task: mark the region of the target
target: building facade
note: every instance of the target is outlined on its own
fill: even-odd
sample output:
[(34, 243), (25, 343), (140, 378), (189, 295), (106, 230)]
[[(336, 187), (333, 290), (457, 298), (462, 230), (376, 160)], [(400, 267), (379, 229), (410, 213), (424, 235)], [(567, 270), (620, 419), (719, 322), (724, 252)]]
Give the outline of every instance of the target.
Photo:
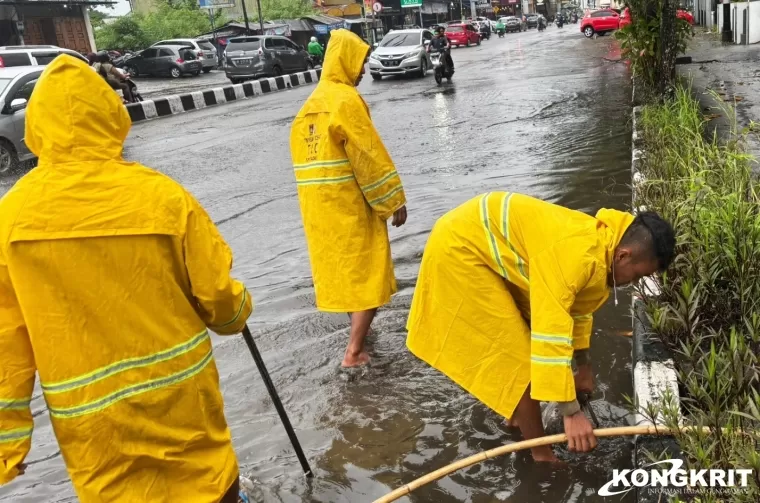
[(108, 1), (78, 0), (0, 0), (0, 46), (15, 45), (53, 45), (74, 50), (85, 54), (96, 51), (94, 36), (88, 13), (88, 7), (98, 5), (106, 5), (114, 2)]

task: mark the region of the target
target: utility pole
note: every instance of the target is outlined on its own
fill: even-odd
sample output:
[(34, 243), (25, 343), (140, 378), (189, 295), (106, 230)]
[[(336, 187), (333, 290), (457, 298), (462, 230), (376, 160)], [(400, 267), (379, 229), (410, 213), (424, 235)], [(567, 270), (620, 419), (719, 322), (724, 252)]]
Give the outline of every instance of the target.
[[(245, 26), (246, 30), (246, 35), (247, 35), (251, 34), (249, 32), (250, 30), (248, 17), (246, 5), (246, 0), (241, 0), (243, 10)], [(263, 36), (263, 31), (262, 34)]]
[(470, 0), (471, 12), (471, 16), (473, 21), (477, 18), (476, 1), (478, 0)]
[(262, 13), (261, 4), (260, 0), (257, 0), (257, 6), (259, 21), (261, 33), (262, 35), (264, 34), (264, 30)]

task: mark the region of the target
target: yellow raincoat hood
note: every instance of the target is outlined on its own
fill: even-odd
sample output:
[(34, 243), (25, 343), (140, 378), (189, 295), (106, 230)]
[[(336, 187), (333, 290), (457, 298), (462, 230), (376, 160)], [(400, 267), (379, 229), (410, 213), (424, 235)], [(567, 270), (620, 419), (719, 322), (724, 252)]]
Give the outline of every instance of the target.
[(603, 241), (606, 243), (606, 261), (607, 269), (610, 270), (615, 249), (619, 244), (625, 232), (633, 221), (634, 217), (629, 213), (611, 209), (602, 208), (596, 213), (595, 217), (601, 225), (606, 227)]
[(70, 56), (62, 55), (54, 60), (43, 72), (26, 109), (25, 141), (31, 151), (40, 158), (40, 165), (51, 163), (78, 162), (89, 160), (107, 160), (121, 157), (122, 147), (131, 126), (131, 120), (119, 97), (110, 87), (103, 78), (84, 63)]
[(359, 36), (345, 29), (340, 29), (331, 32), (329, 44), (323, 67), (321, 79), (352, 86), (354, 86), (368, 55), (370, 48)]

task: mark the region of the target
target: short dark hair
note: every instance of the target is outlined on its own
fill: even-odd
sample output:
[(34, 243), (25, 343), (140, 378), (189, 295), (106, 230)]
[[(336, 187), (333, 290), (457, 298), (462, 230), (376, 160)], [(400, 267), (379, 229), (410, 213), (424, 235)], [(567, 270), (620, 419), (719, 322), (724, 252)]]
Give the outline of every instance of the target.
[(619, 244), (626, 246), (639, 246), (649, 254), (649, 258), (657, 260), (659, 270), (663, 271), (668, 268), (675, 255), (675, 234), (672, 225), (655, 212), (647, 211), (637, 214), (634, 220), (626, 230)]

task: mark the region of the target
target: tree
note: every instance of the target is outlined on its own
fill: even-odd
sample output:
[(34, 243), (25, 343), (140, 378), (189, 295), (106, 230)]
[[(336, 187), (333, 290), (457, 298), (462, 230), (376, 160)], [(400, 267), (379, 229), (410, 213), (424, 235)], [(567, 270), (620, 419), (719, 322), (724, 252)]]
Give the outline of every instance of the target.
[(147, 47), (150, 43), (141, 25), (142, 17), (134, 14), (129, 14), (118, 18), (112, 23), (104, 25), (95, 31), (96, 44), (100, 49), (117, 50), (138, 50)]

